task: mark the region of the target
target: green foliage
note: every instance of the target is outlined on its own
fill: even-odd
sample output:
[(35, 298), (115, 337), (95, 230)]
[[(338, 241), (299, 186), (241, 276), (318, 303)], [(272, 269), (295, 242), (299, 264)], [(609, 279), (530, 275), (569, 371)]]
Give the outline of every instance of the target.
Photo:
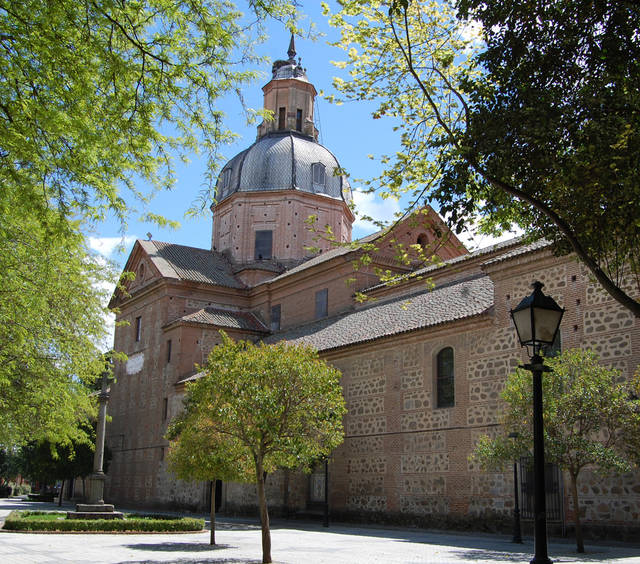
[(305, 346), (280, 343), (275, 345), (255, 344), (245, 341), (234, 342), (221, 331), (223, 342), (211, 351), (202, 378), (188, 385), (184, 412), (170, 425), (168, 436), (172, 441), (169, 457), (170, 466), (180, 478), (208, 480), (216, 478), (255, 482), (255, 458), (261, 458), (264, 471), (271, 472), (279, 468), (309, 469), (317, 461), (331, 452), (343, 439), (342, 420), (345, 410), (339, 379), (341, 374), (319, 358), (316, 352)]
[(251, 14), (243, 15), (232, 2), (221, 0), (150, 0), (128, 3), (106, 0), (47, 2), (41, 0), (0, 2), (0, 185), (18, 188), (31, 207), (43, 215), (54, 204), (68, 217), (78, 215), (101, 220), (108, 211), (124, 222), (130, 210), (127, 198), (132, 196), (143, 202), (152, 194), (139, 190), (139, 180), (155, 188), (169, 188), (175, 181), (173, 155), (183, 158), (192, 151), (204, 150), (213, 172), (218, 146), (233, 139), (219, 107), (220, 99), (258, 76), (246, 66), (259, 62), (252, 50), (254, 42), (264, 39), (261, 22), (270, 16), (289, 22), (295, 18), (295, 6), (289, 2), (274, 0), (248, 3)]
[(89, 397), (92, 382), (105, 369), (98, 345), (105, 335), (104, 317), (105, 289), (111, 270), (89, 254), (84, 239), (76, 230), (78, 226), (50, 211), (40, 218), (19, 195), (5, 185), (0, 196), (0, 340), (0, 445), (10, 446), (43, 439), (62, 442), (83, 436), (77, 425), (95, 412), (94, 401)]
[[(552, 370), (543, 374), (543, 412), (545, 436), (545, 458), (576, 476), (586, 465), (596, 465), (603, 472), (629, 470), (629, 462), (621, 449), (623, 436), (624, 423), (630, 414), (629, 384), (621, 382), (619, 371), (601, 365), (593, 352), (580, 349), (571, 349), (544, 361)], [(517, 368), (509, 377), (501, 396), (505, 403), (501, 418), (504, 434), (491, 441), (487, 436), (479, 444), (474, 455), (486, 468), (497, 468), (528, 452), (532, 441), (532, 395), (531, 372)], [(518, 439), (507, 438), (507, 433), (517, 433)]]
[(169, 519), (164, 516), (137, 516), (133, 517), (126, 515), (124, 519), (66, 519), (66, 513), (60, 512), (14, 511), (7, 516), (3, 529), (8, 530), (31, 531), (92, 531), (115, 532), (168, 532), (201, 531), (204, 527), (204, 520), (193, 518), (173, 518)]
[[(575, 507), (579, 506), (577, 483), (580, 472), (586, 467), (593, 467), (603, 474), (629, 471), (633, 454), (629, 449), (630, 420), (638, 415), (630, 398), (630, 389), (639, 385), (637, 377), (628, 382), (620, 382), (620, 371), (601, 365), (592, 350), (572, 349), (544, 361), (552, 370), (543, 374), (543, 409), (545, 461), (555, 463), (569, 474)], [(485, 469), (500, 469), (529, 452), (533, 443), (533, 392), (531, 372), (519, 368), (509, 376), (501, 396), (505, 404), (500, 420), (502, 433), (492, 439), (486, 436), (480, 439), (472, 455)], [(579, 523), (577, 519), (576, 534), (579, 552), (584, 550)], [(511, 439), (508, 434), (517, 434)]]
[(317, 353), (308, 347), (281, 342), (275, 345), (255, 344), (244, 341), (234, 342), (221, 330), (222, 342), (211, 351), (202, 377), (188, 385), (183, 413), (170, 424), (167, 435), (172, 442), (168, 457), (170, 469), (179, 477), (185, 479), (213, 480), (218, 479), (257, 483), (263, 536), (263, 562), (271, 562), (269, 524), (264, 487), (265, 475), (280, 468), (309, 469), (343, 441), (342, 417), (346, 411), (340, 384), (340, 373), (319, 358)]
[[(21, 447), (19, 455), (20, 461), (19, 465), (21, 474), (33, 481), (44, 485), (53, 483), (58, 480), (62, 480), (79, 477), (85, 478), (93, 472), (93, 468), (95, 445), (95, 426), (87, 422), (79, 424), (79, 431), (83, 435), (70, 441), (61, 443), (45, 440), (37, 442), (33, 442)], [(104, 471), (107, 472), (111, 454), (110, 450), (105, 445)]]
[(329, 21), (342, 32), (340, 44), (348, 58), (336, 65), (349, 70), (349, 79), (337, 78), (334, 84), (346, 99), (378, 101), (373, 118), (391, 118), (400, 135), (401, 149), (395, 154), (380, 157), (385, 169), (369, 186), (382, 186), (383, 194), (394, 196), (408, 192), (412, 206), (431, 199), (459, 233), (473, 219), (479, 217), (482, 231), (495, 234), (516, 223), (531, 239), (548, 238), (556, 253), (575, 252), (609, 294), (638, 317), (640, 304), (635, 296), (640, 289), (640, 220), (640, 189), (636, 180), (640, 150), (640, 8), (632, 2), (551, 0), (535, 7), (515, 0), (489, 3), (479, 0), (458, 0), (457, 11), (445, 2), (366, 2), (343, 0)]

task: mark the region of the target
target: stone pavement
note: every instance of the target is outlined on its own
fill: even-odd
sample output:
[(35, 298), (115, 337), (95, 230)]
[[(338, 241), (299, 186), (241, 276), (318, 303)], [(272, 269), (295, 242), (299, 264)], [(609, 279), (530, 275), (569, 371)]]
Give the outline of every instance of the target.
[[(494, 564), (502, 562), (515, 563), (528, 563), (532, 557), (533, 539), (526, 539), (523, 545), (512, 544), (506, 536), (437, 532), (411, 529), (370, 527), (336, 524), (327, 529), (318, 524), (275, 520), (272, 524), (272, 556), (275, 562), (283, 564), (333, 564), (476, 563)], [(156, 563), (171, 562), (185, 564), (257, 564), (261, 562), (261, 538), (259, 524), (254, 521), (224, 518), (217, 521), (216, 547), (209, 546), (209, 532), (181, 534), (49, 534), (0, 532), (0, 564), (68, 563), (81, 564), (116, 563)], [(586, 554), (578, 555), (572, 542), (554, 542), (549, 544), (549, 555), (555, 563), (591, 563), (640, 564), (640, 545), (588, 545)], [(57, 509), (57, 505), (0, 498), (0, 521), (13, 509)]]

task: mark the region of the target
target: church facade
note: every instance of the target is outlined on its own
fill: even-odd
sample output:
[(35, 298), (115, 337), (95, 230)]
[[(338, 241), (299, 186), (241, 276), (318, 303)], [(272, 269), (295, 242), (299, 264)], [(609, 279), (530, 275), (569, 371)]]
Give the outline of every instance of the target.
[[(236, 339), (309, 343), (342, 372), (342, 384), (348, 411), (344, 421), (346, 437), (329, 462), (328, 499), (333, 517), (425, 524), (469, 522), (508, 518), (513, 510), (513, 471), (485, 473), (468, 458), (479, 436), (499, 431), (500, 392), (509, 373), (526, 359), (509, 316), (536, 278), (545, 284), (545, 291), (567, 310), (560, 329), (562, 348), (593, 348), (604, 362), (630, 376), (640, 363), (640, 324), (601, 290), (574, 257), (554, 257), (545, 243), (525, 244), (516, 239), (470, 253), (429, 207), (396, 225), (392, 230), (360, 241), (374, 246), (362, 262), (363, 245), (336, 246), (310, 229), (310, 223), (345, 244), (351, 240), (351, 189), (334, 154), (318, 143), (313, 114), (315, 90), (298, 60), (292, 40), (286, 60), (274, 62), (272, 80), (264, 88), (264, 103), (276, 119), (260, 124), (256, 142), (225, 164), (218, 180), (210, 249), (202, 249), (154, 241), (136, 241), (125, 269), (137, 274), (125, 292), (115, 293), (111, 304), (120, 310), (113, 347), (128, 354), (128, 361), (115, 366), (116, 383), (112, 384), (107, 441), (113, 455), (104, 497), (110, 502), (162, 507), (206, 508), (209, 484), (180, 482), (166, 470), (166, 425), (180, 411), (185, 388), (220, 338), (220, 328)], [(632, 473), (604, 480), (586, 470), (579, 487), (586, 524), (637, 529), (640, 517), (640, 474)], [(310, 476), (279, 472), (268, 478), (268, 496), (272, 511), (289, 515), (320, 507), (324, 498), (324, 466)], [(225, 482), (219, 491), (220, 510), (230, 512), (249, 512), (256, 504), (252, 487)], [(570, 523), (573, 510), (559, 471), (550, 478), (552, 521)], [(439, 260), (428, 266), (396, 260), (398, 246), (416, 245), (434, 252)], [(530, 511), (531, 484), (524, 464), (520, 465), (524, 516)], [(377, 269), (397, 274), (400, 283), (380, 284)], [(362, 303), (353, 299), (356, 291), (370, 298)]]

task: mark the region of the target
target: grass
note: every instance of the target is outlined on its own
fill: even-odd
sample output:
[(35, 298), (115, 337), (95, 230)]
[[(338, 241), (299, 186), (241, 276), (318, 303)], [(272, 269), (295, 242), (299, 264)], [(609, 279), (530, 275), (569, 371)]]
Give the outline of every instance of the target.
[(66, 512), (46, 511), (13, 511), (7, 516), (3, 529), (8, 530), (31, 531), (79, 532), (87, 531), (102, 532), (193, 532), (204, 530), (204, 520), (192, 518), (177, 518), (165, 515), (155, 515), (125, 514), (124, 519), (68, 519)]

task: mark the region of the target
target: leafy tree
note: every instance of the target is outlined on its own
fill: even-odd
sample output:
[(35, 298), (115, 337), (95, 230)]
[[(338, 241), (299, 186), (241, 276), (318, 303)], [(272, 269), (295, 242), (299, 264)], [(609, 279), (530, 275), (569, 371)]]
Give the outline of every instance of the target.
[[(81, 437), (78, 425), (94, 413), (95, 405), (90, 396), (92, 382), (104, 369), (104, 361), (98, 347), (105, 333), (103, 315), (107, 309), (100, 304), (105, 297), (100, 285), (109, 279), (108, 269), (86, 253), (83, 236), (72, 230), (74, 226), (52, 211), (45, 215), (52, 228), (44, 227), (35, 213), (27, 212), (19, 216), (15, 215), (13, 204), (20, 209), (20, 202), (4, 193), (0, 200), (0, 404), (0, 445), (7, 447), (45, 439), (57, 443)], [(59, 229), (56, 222), (64, 222)]]
[[(629, 383), (620, 383), (620, 371), (602, 366), (593, 352), (579, 349), (571, 349), (563, 352), (555, 358), (545, 360), (552, 370), (544, 374), (543, 391), (543, 408), (545, 451), (545, 460), (556, 464), (570, 476), (570, 490), (574, 508), (577, 552), (585, 552), (580, 519), (578, 480), (581, 471), (586, 467), (595, 468), (602, 473), (627, 471), (630, 466), (630, 453), (625, 451), (626, 424), (633, 413), (633, 407), (629, 399)], [(503, 434), (491, 439), (486, 436), (480, 439), (472, 455), (486, 468), (499, 468), (530, 451), (533, 440), (532, 389), (530, 372), (517, 368), (508, 378), (501, 396), (505, 403), (501, 419)], [(635, 386), (639, 385), (637, 376), (631, 383)], [(510, 433), (518, 435), (515, 439), (508, 437)]]
[[(484, 230), (496, 232), (516, 223), (532, 238), (547, 237), (557, 254), (574, 252), (612, 297), (639, 317), (640, 264), (637, 250), (640, 246), (640, 185), (637, 181), (640, 129), (640, 7), (631, 1), (549, 0), (534, 5), (513, 0), (489, 3), (479, 0), (458, 0), (456, 10), (445, 2), (342, 0), (341, 11), (332, 15), (330, 22), (342, 31), (341, 45), (347, 53), (347, 60), (337, 65), (350, 68), (349, 80), (336, 79), (335, 85), (347, 99), (380, 101), (373, 118), (392, 117), (401, 134), (401, 149), (395, 156), (381, 156), (386, 169), (370, 186), (380, 185), (392, 196), (409, 190), (412, 203), (433, 199), (459, 232), (478, 213)], [(473, 23), (479, 24), (482, 36), (469, 41)]]
[(257, 345), (244, 341), (234, 342), (222, 331), (222, 343), (211, 350), (203, 377), (188, 385), (184, 412), (170, 425), (168, 436), (172, 442), (169, 456), (172, 467), (180, 477), (194, 479), (231, 479), (256, 483), (262, 530), (263, 562), (271, 562), (271, 543), (265, 485), (266, 474), (281, 468), (310, 469), (314, 463), (331, 452), (343, 440), (342, 417), (346, 411), (339, 381), (340, 373), (318, 358), (317, 352), (307, 347), (282, 343), (274, 345)]
[[(61, 443), (50, 440), (35, 441), (21, 447), (17, 456), (18, 461), (16, 465), (20, 473), (33, 481), (39, 482), (42, 487), (52, 484), (59, 480), (63, 481), (60, 493), (60, 505), (62, 501), (65, 479), (70, 481), (76, 478), (85, 478), (93, 472), (93, 462), (95, 449), (96, 433), (95, 423), (84, 421), (78, 427), (78, 436), (72, 440)], [(104, 472), (108, 470), (111, 459), (111, 450), (105, 445), (104, 462)]]
[(293, 3), (282, 0), (270, 0), (247, 3), (251, 14), (243, 15), (233, 3), (220, 0), (149, 0), (131, 3), (112, 0), (90, 0), (51, 2), (36, 0), (14, 2), (0, 1), (0, 184), (21, 194), (27, 205), (43, 214), (54, 204), (68, 217), (78, 214), (95, 219), (104, 218), (107, 211), (124, 221), (130, 209), (125, 197), (131, 196), (144, 202), (149, 195), (138, 188), (141, 181), (156, 188), (169, 188), (174, 182), (173, 154), (183, 156), (202, 148), (214, 169), (217, 148), (234, 137), (225, 125), (220, 99), (258, 76), (246, 66), (259, 60), (252, 54), (253, 41), (264, 39), (261, 22), (268, 15), (288, 21), (296, 16)]

